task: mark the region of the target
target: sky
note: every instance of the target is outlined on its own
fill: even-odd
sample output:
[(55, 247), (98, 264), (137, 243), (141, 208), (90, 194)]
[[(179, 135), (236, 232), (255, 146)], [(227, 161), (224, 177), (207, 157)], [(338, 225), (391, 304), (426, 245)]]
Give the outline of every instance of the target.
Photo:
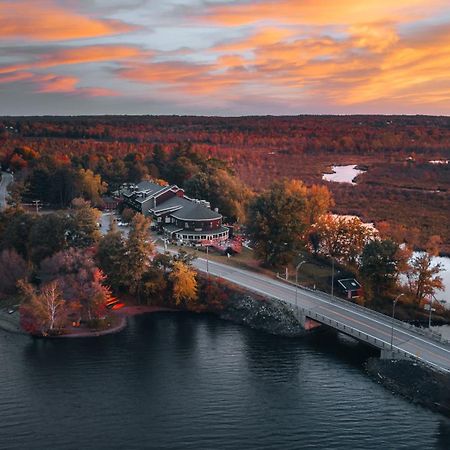
[(0, 115), (159, 114), (231, 115), (352, 114), (417, 114), (450, 115), (450, 0), (0, 0)]

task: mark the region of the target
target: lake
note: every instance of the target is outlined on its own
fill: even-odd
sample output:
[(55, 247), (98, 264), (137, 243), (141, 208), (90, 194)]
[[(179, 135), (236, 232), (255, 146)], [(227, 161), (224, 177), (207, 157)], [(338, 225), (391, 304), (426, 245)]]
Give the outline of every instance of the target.
[(205, 315), (159, 313), (131, 319), (130, 326), (120, 334), (88, 339), (37, 340), (0, 331), (0, 446), (1, 450), (36, 449), (240, 449), (371, 449), (450, 449), (450, 421), (394, 395), (370, 379), (363, 370), (363, 362), (372, 352), (348, 339), (324, 335), (306, 339), (290, 339), (274, 337)]
[(360, 174), (364, 173), (364, 171), (356, 169), (357, 165), (345, 165), (343, 166), (333, 166), (332, 169), (333, 173), (329, 174), (323, 174), (322, 180), (332, 182), (344, 183), (357, 184), (353, 180)]

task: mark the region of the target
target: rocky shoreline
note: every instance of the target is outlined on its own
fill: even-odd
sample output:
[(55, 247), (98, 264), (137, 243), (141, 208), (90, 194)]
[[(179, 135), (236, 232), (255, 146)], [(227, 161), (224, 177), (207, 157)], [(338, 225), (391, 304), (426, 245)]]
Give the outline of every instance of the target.
[(220, 318), (271, 334), (279, 336), (290, 337), (299, 337), (307, 335), (309, 332), (305, 330), (296, 316), (294, 308), (286, 304), (274, 299), (259, 297), (253, 295), (236, 292), (230, 296), (229, 300), (225, 309), (218, 314)]
[(370, 358), (366, 363), (366, 371), (374, 380), (388, 389), (395, 394), (399, 394), (414, 403), (420, 405), (449, 417), (450, 417), (450, 374), (446, 374), (433, 370), (414, 361), (404, 360), (387, 360), (376, 358)]

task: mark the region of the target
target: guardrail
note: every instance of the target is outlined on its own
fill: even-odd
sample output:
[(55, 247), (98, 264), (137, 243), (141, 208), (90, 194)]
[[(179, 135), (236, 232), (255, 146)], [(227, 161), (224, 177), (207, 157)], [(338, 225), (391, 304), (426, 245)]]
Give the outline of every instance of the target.
[[(421, 335), (429, 338), (445, 345), (450, 345), (450, 341), (443, 338), (441, 334), (431, 330), (419, 327), (397, 319), (393, 319), (392, 317), (378, 312), (341, 298), (334, 296), (333, 297), (329, 294), (322, 291), (315, 290), (301, 285), (297, 285), (298, 288), (313, 293), (317, 296), (319, 296), (332, 303), (338, 303), (344, 306), (348, 306), (363, 312), (367, 315), (370, 315), (384, 320), (388, 319), (390, 324), (394, 323), (397, 326), (414, 332)], [(295, 287), (295, 283), (282, 277), (277, 273), (277, 278)]]
[(383, 340), (377, 338), (365, 332), (360, 331), (354, 327), (351, 327), (321, 314), (304, 308), (298, 308), (309, 317), (317, 321), (340, 331), (357, 339), (382, 350), (388, 350), (392, 352), (394, 357), (397, 355), (409, 360), (418, 361), (422, 364), (434, 370), (438, 370), (442, 372), (449, 373), (449, 370), (427, 361), (417, 356), (407, 352), (394, 345), (391, 346), (391, 344)]

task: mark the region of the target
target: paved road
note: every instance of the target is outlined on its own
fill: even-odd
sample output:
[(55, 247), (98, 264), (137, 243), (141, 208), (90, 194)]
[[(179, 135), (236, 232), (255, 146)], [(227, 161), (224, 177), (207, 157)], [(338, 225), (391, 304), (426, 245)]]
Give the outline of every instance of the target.
[(9, 184), (13, 181), (13, 175), (9, 173), (5, 172), (2, 172), (2, 175), (0, 183), (0, 211), (2, 211), (6, 206), (6, 202), (7, 188)]
[[(392, 329), (392, 321), (390, 317), (378, 314), (366, 309), (358, 307), (348, 302), (332, 301), (329, 296), (319, 292), (314, 292), (297, 289), (297, 302), (299, 307), (314, 314), (319, 314), (324, 317), (365, 335), (374, 338), (388, 347), (390, 346)], [(296, 305), (296, 290), (294, 286), (268, 277), (263, 275), (211, 261), (209, 261), (208, 266), (210, 275), (222, 278), (254, 292), (281, 300), (293, 305)], [(445, 345), (414, 331), (395, 324), (394, 328), (393, 347), (436, 367), (444, 371), (450, 371), (450, 345)], [(198, 258), (192, 263), (199, 271), (206, 272), (207, 264), (206, 259)], [(102, 218), (102, 232), (106, 233), (110, 218), (105, 213)], [(128, 228), (121, 227), (123, 234), (128, 233)], [(163, 252), (164, 248), (157, 244), (157, 250)]]
[[(356, 331), (375, 338), (389, 348), (391, 339), (392, 327), (391, 317), (375, 314), (369, 310), (362, 309), (347, 302), (332, 301), (329, 297), (322, 294), (299, 289), (297, 293), (298, 306), (305, 309), (351, 328)], [(209, 273), (227, 280), (255, 292), (273, 297), (291, 304), (295, 306), (295, 287), (280, 281), (274, 280), (266, 276), (209, 261)], [(393, 343), (394, 349), (398, 349), (425, 362), (445, 371), (450, 371), (450, 345), (445, 345), (412, 330), (406, 329), (396, 324), (394, 328), (394, 334)], [(202, 271), (206, 272), (206, 259), (199, 258), (194, 261), (196, 268)]]

